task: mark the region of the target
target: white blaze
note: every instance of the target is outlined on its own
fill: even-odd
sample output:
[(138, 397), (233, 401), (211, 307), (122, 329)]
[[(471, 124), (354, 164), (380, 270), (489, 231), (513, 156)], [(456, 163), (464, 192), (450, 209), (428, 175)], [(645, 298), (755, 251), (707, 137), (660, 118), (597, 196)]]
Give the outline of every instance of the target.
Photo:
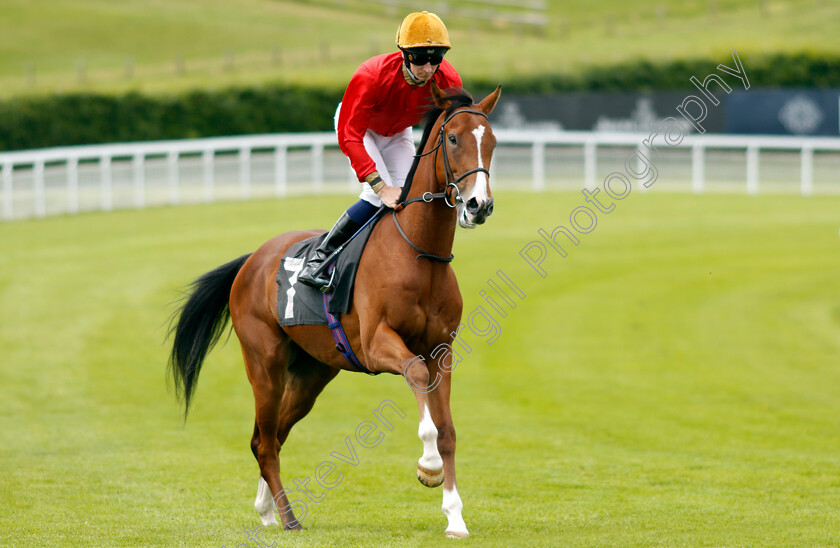
[[(481, 204), (489, 200), (488, 191), (488, 184), (485, 172), (478, 172), (476, 175), (476, 181), (470, 198), (474, 198)], [(485, 130), (485, 126), (480, 124), (472, 133), (476, 138), (477, 142), (477, 160), (479, 168), (484, 168), (481, 153), (481, 144), (483, 135)]]

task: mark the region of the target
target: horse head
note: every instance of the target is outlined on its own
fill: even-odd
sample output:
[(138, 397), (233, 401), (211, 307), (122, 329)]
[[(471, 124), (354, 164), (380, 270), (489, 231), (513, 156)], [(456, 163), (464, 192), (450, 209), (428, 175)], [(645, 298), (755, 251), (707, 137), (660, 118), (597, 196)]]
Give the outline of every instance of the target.
[(454, 98), (447, 95), (432, 81), (429, 86), (436, 107), (442, 110), (438, 145), (440, 154), (436, 154), (435, 167), (438, 181), (444, 181), (449, 203), (456, 203), (458, 224), (462, 227), (471, 228), (484, 223), (493, 210), (494, 201), (489, 182), (489, 169), (496, 140), (487, 118), (500, 97), (501, 86), (479, 103), (470, 105), (454, 104)]

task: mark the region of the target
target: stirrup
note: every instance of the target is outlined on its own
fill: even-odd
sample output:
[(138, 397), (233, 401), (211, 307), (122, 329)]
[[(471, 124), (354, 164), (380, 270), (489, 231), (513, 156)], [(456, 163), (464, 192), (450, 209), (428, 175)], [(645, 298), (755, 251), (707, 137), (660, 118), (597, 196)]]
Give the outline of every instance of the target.
[(315, 267), (317, 268), (312, 269), (312, 273), (308, 274), (308, 276), (298, 276), (298, 282), (309, 287), (313, 288), (318, 289), (329, 281), (322, 281), (323, 272), (319, 272), (319, 267)]
[(335, 277), (336, 270), (333, 265), (330, 272), (330, 277), (328, 282), (320, 287), (320, 291), (324, 294), (330, 293), (334, 290), (336, 286), (336, 282)]

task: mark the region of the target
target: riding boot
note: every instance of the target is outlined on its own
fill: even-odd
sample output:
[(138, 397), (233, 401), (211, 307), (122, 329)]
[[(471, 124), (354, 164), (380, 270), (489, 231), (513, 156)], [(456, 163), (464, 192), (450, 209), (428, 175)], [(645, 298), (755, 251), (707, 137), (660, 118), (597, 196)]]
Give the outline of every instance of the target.
[(360, 227), (345, 211), (321, 243), (313, 252), (311, 257), (304, 268), (298, 276), (298, 280), (306, 285), (317, 288), (323, 287), (329, 283), (330, 279), (325, 270), (315, 277), (314, 273), (323, 263), (325, 259), (341, 245), (345, 243)]

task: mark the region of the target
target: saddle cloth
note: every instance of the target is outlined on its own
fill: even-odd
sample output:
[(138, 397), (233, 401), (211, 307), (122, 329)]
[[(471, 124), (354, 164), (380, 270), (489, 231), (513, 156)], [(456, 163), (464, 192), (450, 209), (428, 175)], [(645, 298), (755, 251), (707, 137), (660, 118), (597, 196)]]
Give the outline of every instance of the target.
[[(276, 277), (278, 285), (277, 311), (280, 325), (284, 326), (297, 325), (328, 325), (324, 307), (324, 297), (321, 291), (298, 282), (297, 277), (305, 265), (310, 255), (325, 238), (325, 234), (301, 241), (291, 246), (281, 261)], [(348, 312), (352, 303), (352, 296), (358, 267), (362, 253), (373, 228), (381, 216), (384, 208), (380, 208), (371, 221), (354, 236), (339, 255), (336, 261), (335, 272), (336, 285), (332, 293), (328, 308), (331, 314), (338, 315)]]

